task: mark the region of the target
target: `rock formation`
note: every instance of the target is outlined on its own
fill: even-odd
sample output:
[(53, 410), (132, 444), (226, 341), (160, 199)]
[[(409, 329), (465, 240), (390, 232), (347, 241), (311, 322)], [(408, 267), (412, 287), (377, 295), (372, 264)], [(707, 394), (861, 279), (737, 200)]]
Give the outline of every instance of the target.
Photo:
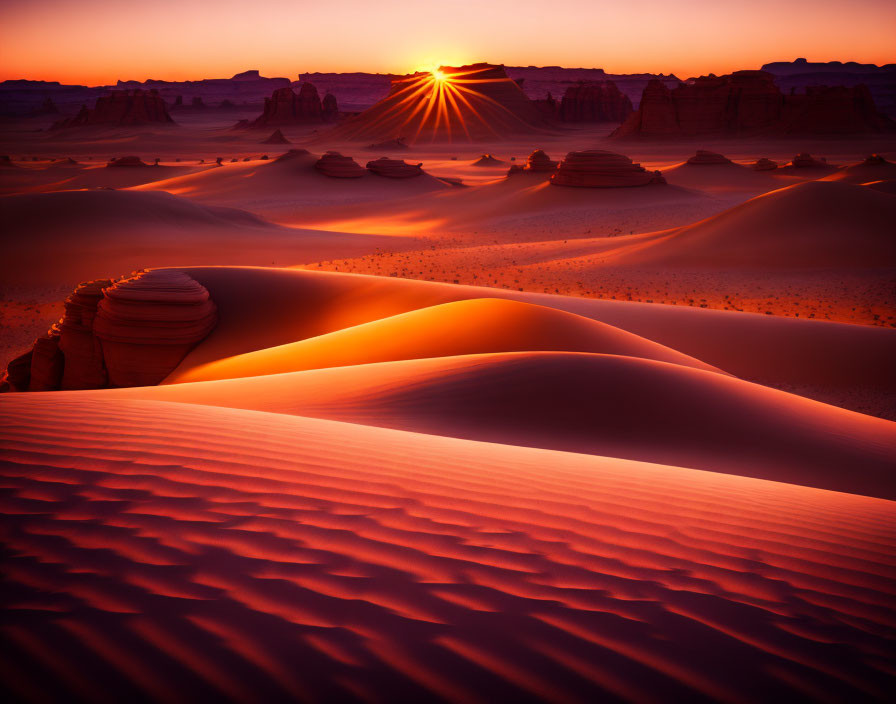
[(460, 67), (442, 67), (436, 72), (420, 72), (394, 79), (389, 94), (366, 110), (345, 120), (326, 137), (333, 139), (379, 141), (402, 137), (409, 143), (490, 141), (519, 135), (546, 132), (548, 125), (535, 104), (506, 73), (503, 66), (479, 63)]
[(809, 154), (804, 152), (797, 155), (792, 159), (790, 166), (797, 168), (833, 169), (834, 167), (828, 164), (824, 158), (816, 159)]
[(81, 283), (66, 300), (63, 318), (35, 342), (31, 350), (9, 362), (5, 382), (15, 391), (69, 390), (158, 384), (176, 367), (187, 353), (213, 329), (217, 319), (216, 308), (205, 288), (183, 272), (168, 270), (155, 270), (147, 272), (138, 272), (115, 283), (107, 279)]
[[(307, 82), (302, 82), (297, 95), (290, 86), (276, 89), (270, 98), (265, 98), (263, 113), (253, 121), (249, 122), (247, 126), (251, 128), (261, 128), (273, 126), (278, 126), (321, 123), (325, 121), (325, 111), (314, 85)], [(333, 117), (332, 112), (339, 113), (334, 99), (327, 101), (326, 115), (328, 119)]]
[(383, 157), (379, 159), (370, 161), (366, 164), (366, 168), (373, 173), (385, 177), (401, 179), (419, 176), (423, 174), (422, 163), (414, 164), (409, 164), (403, 160), (391, 159), (387, 157)]
[(476, 161), (472, 162), (472, 166), (499, 166), (504, 164), (505, 162), (496, 158), (492, 155), (488, 153), (481, 155)]
[(315, 168), (323, 174), (330, 177), (337, 178), (359, 178), (364, 176), (367, 172), (362, 167), (349, 156), (344, 156), (337, 152), (333, 151), (327, 151), (315, 164)]
[(537, 149), (531, 153), (527, 159), (527, 162), (523, 170), (529, 172), (550, 172), (556, 170), (559, 162), (551, 160), (547, 154), (541, 149)]
[(336, 98), (332, 93), (327, 93), (321, 102), (321, 111), (323, 122), (334, 122), (338, 119), (339, 113), (338, 103)]
[(695, 155), (689, 158), (686, 163), (694, 165), (709, 165), (728, 164), (732, 163), (730, 159), (720, 154), (710, 151), (698, 149)]
[(280, 129), (277, 129), (266, 139), (260, 143), (267, 144), (290, 144), (291, 142), (285, 137)]
[(559, 104), (556, 104), (556, 118), (565, 122), (623, 122), (633, 111), (631, 100), (619, 90), (613, 81), (596, 81), (594, 82), (583, 82), (567, 88)]
[(8, 363), (5, 380), (14, 391), (28, 391), (29, 389), (33, 351), (29, 349), (27, 352), (15, 358)]
[(110, 385), (120, 387), (155, 385), (162, 381), (180, 362), (192, 348), (209, 334), (217, 322), (216, 307), (205, 288), (185, 273), (171, 270), (151, 270), (119, 281), (103, 291), (104, 298), (98, 304), (93, 330), (101, 345)]
[(108, 381), (99, 340), (93, 335), (93, 326), (98, 304), (103, 297), (103, 291), (112, 285), (112, 281), (107, 278), (93, 281), (81, 283), (65, 301), (64, 315), (59, 325), (60, 329), (59, 348), (64, 357), (64, 366), (60, 388), (64, 390), (102, 388), (106, 386)]
[(34, 391), (59, 390), (63, 374), (64, 358), (59, 346), (59, 326), (57, 322), (47, 333), (36, 340), (32, 349), (30, 376), (28, 391)]
[(896, 124), (877, 111), (870, 93), (865, 86), (808, 88), (805, 94), (784, 95), (777, 86), (772, 75), (761, 71), (740, 71), (719, 77), (713, 75), (692, 79), (671, 90), (660, 80), (651, 80), (645, 88), (639, 108), (613, 133), (614, 137), (644, 136), (649, 137), (710, 135), (805, 134), (841, 134), (885, 131), (896, 129)]
[(665, 181), (659, 172), (651, 173), (625, 156), (602, 150), (570, 151), (550, 179), (551, 184), (561, 186), (604, 188), (645, 186), (651, 183), (664, 183)]
[(778, 165), (777, 163), (765, 157), (759, 159), (752, 165), (752, 169), (758, 171), (769, 171), (777, 169)]
[(137, 156), (122, 156), (124, 157), (113, 158), (106, 166), (107, 168), (112, 167), (146, 167), (150, 165), (143, 161)]
[(173, 121), (168, 112), (164, 101), (155, 90), (146, 91), (137, 89), (132, 91), (114, 91), (109, 94), (97, 98), (94, 110), (83, 106), (78, 114), (73, 117), (60, 120), (53, 125), (52, 129), (99, 125), (106, 126), (122, 126), (157, 123), (170, 125)]
[(275, 162), (280, 162), (293, 160), (301, 157), (310, 155), (310, 153), (307, 149), (299, 148), (294, 148), (289, 150), (275, 159)]

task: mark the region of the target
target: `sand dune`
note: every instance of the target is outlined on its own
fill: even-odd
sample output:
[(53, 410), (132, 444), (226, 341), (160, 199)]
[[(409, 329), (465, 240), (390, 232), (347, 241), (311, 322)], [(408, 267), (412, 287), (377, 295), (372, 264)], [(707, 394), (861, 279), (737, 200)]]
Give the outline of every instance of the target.
[(884, 267), (896, 265), (896, 240), (893, 236), (893, 223), (896, 219), (896, 201), (886, 195), (846, 183), (808, 182), (788, 187), (754, 198), (719, 215), (683, 228), (644, 247), (640, 243), (629, 252), (623, 250), (611, 260), (620, 265), (708, 266), (715, 267), (809, 268)]
[(880, 158), (870, 157), (863, 162), (846, 166), (823, 178), (824, 181), (836, 181), (853, 184), (862, 184), (875, 181), (896, 179), (896, 163)]
[(382, 363), (212, 382), (91, 392), (89, 397), (156, 399), (296, 414), (505, 444), (522, 445), (671, 464), (896, 499), (893, 462), (896, 451), (896, 424), (816, 402), (723, 375), (674, 364), (621, 356), (563, 352), (518, 352)]
[(896, 330), (706, 309), (590, 299), (338, 273), (275, 269), (204, 267), (186, 270), (209, 290), (219, 309), (219, 326), (182, 362), (175, 375), (214, 361), (293, 342), (429, 306), (485, 296), (522, 301), (566, 311), (611, 325), (675, 350), (744, 379), (790, 389), (799, 387), (809, 394), (853, 393), (857, 389), (884, 394), (896, 394), (896, 370), (890, 362), (896, 355)]
[(540, 450), (498, 446), (295, 417), (156, 402), (103, 402), (53, 393), (1, 398), (7, 597), (4, 601), (7, 685), (19, 696), (51, 700), (264, 701), (365, 701), (385, 691), (391, 701), (678, 701), (883, 700), (892, 681), (896, 520), (892, 502), (719, 474)]
[(399, 198), (450, 189), (449, 185), (428, 174), (408, 179), (385, 179), (369, 172), (357, 179), (335, 179), (322, 174), (313, 167), (321, 156), (315, 154), (298, 152), (284, 154), (269, 160), (225, 164), (222, 168), (158, 181), (141, 186), (139, 190), (153, 190), (164, 191), (210, 203), (226, 203), (251, 208), (260, 213), (301, 204), (317, 205), (332, 203), (352, 203)]
[(640, 337), (596, 321), (552, 308), (509, 300), (483, 298), (446, 303), (366, 323), (308, 339), (230, 357), (169, 376), (164, 383), (176, 383), (257, 376), (305, 370), (389, 361), (493, 352), (544, 350), (563, 350), (623, 355), (663, 361), (711, 371), (719, 371), (709, 365)]
[(126, 168), (106, 168), (105, 164), (88, 163), (80, 164), (51, 163), (45, 166), (16, 169), (14, 173), (3, 173), (0, 177), (0, 194), (31, 193), (106, 187), (113, 188), (127, 188), (160, 180), (170, 179), (213, 168), (215, 164), (201, 165), (166, 165)]
[[(137, 268), (180, 265), (205, 261), (211, 250), (221, 263), (296, 264), (314, 261), (324, 252), (369, 252), (382, 243), (382, 237), (311, 231), (277, 226), (249, 212), (227, 207), (204, 205), (167, 193), (103, 190), (93, 190), (7, 196), (0, 198), (0, 217), (4, 224), (4, 255), (0, 269), (4, 281), (47, 281), (56, 284), (105, 276), (119, 276)], [(401, 243), (393, 238), (392, 246)]]
[(685, 162), (666, 169), (662, 172), (668, 183), (677, 186), (715, 193), (734, 192), (744, 192), (761, 193), (776, 189), (794, 182), (797, 178), (779, 176), (773, 171), (755, 171), (747, 166), (731, 162), (720, 164), (690, 164)]

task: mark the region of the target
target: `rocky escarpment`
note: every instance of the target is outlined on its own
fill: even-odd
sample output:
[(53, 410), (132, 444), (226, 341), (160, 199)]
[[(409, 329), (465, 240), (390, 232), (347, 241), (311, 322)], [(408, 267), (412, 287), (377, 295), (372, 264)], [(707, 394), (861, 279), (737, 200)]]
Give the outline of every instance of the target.
[(140, 271), (116, 282), (101, 279), (80, 284), (66, 300), (64, 315), (47, 333), (36, 340), (31, 350), (9, 362), (3, 384), (5, 390), (24, 391), (67, 390), (157, 385), (175, 368), (191, 349), (209, 334), (217, 322), (217, 310), (206, 289), (185, 273), (173, 270)]
[(623, 122), (633, 111), (632, 101), (611, 80), (582, 82), (568, 87), (558, 103), (549, 92), (546, 99), (535, 101), (540, 111), (547, 117), (565, 122)]
[(63, 119), (53, 124), (52, 129), (57, 129), (86, 126), (125, 126), (145, 124), (170, 124), (174, 122), (169, 114), (164, 99), (154, 90), (146, 91), (137, 89), (132, 91), (114, 91), (107, 95), (98, 97), (94, 109), (89, 109), (85, 106), (73, 117)]
[(550, 179), (551, 184), (561, 186), (600, 188), (629, 187), (644, 186), (653, 183), (666, 183), (659, 172), (650, 172), (623, 155), (602, 150), (570, 151)]
[(645, 88), (639, 108), (613, 133), (613, 137), (662, 137), (666, 136), (788, 134), (851, 134), (890, 131), (896, 129), (896, 123), (878, 111), (866, 86), (819, 86), (807, 88), (804, 93), (784, 94), (775, 83), (774, 76), (762, 71), (739, 71), (729, 75), (700, 77), (681, 84), (671, 90), (660, 80), (651, 80)]
[(249, 128), (258, 128), (321, 123), (335, 120), (338, 115), (338, 107), (335, 97), (328, 94), (322, 102), (315, 86), (307, 82), (302, 82), (297, 95), (290, 86), (276, 89), (270, 98), (265, 98), (263, 111), (260, 116), (244, 125)]

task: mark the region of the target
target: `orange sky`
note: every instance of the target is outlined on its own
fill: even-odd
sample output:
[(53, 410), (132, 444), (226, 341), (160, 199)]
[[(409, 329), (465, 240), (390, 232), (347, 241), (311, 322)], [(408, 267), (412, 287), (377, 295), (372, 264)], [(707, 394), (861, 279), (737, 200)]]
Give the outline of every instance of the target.
[(720, 73), (803, 56), (811, 60), (852, 60), (871, 63), (896, 62), (896, 3), (891, 0), (752, 0), (748, 2), (724, 0), (474, 0), (318, 0), (148, 0), (134, 3), (121, 0), (0, 0), (0, 79), (17, 78), (59, 80), (66, 83), (107, 84), (120, 78), (180, 80), (227, 76), (255, 67), (265, 75), (295, 78), (298, 73), (318, 71), (358, 71), (402, 73), (439, 64), (457, 64), (483, 60), (511, 65), (551, 65), (601, 67), (612, 73), (675, 72), (680, 78), (711, 72)]

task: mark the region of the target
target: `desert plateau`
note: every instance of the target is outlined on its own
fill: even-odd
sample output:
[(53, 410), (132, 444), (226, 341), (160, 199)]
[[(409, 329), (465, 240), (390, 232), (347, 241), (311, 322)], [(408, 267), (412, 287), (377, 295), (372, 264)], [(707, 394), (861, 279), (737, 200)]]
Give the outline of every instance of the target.
[(430, 2), (208, 5), (196, 0), (140, 6), (101, 0), (55, 3), (53, 13), (17, 0), (0, 9), (0, 420), (2, 595), (0, 694), (10, 702), (461, 703), (886, 702), (896, 690), (896, 56), (896, 8), (875, 0), (713, 4), (707, 0), (638, 3)]

